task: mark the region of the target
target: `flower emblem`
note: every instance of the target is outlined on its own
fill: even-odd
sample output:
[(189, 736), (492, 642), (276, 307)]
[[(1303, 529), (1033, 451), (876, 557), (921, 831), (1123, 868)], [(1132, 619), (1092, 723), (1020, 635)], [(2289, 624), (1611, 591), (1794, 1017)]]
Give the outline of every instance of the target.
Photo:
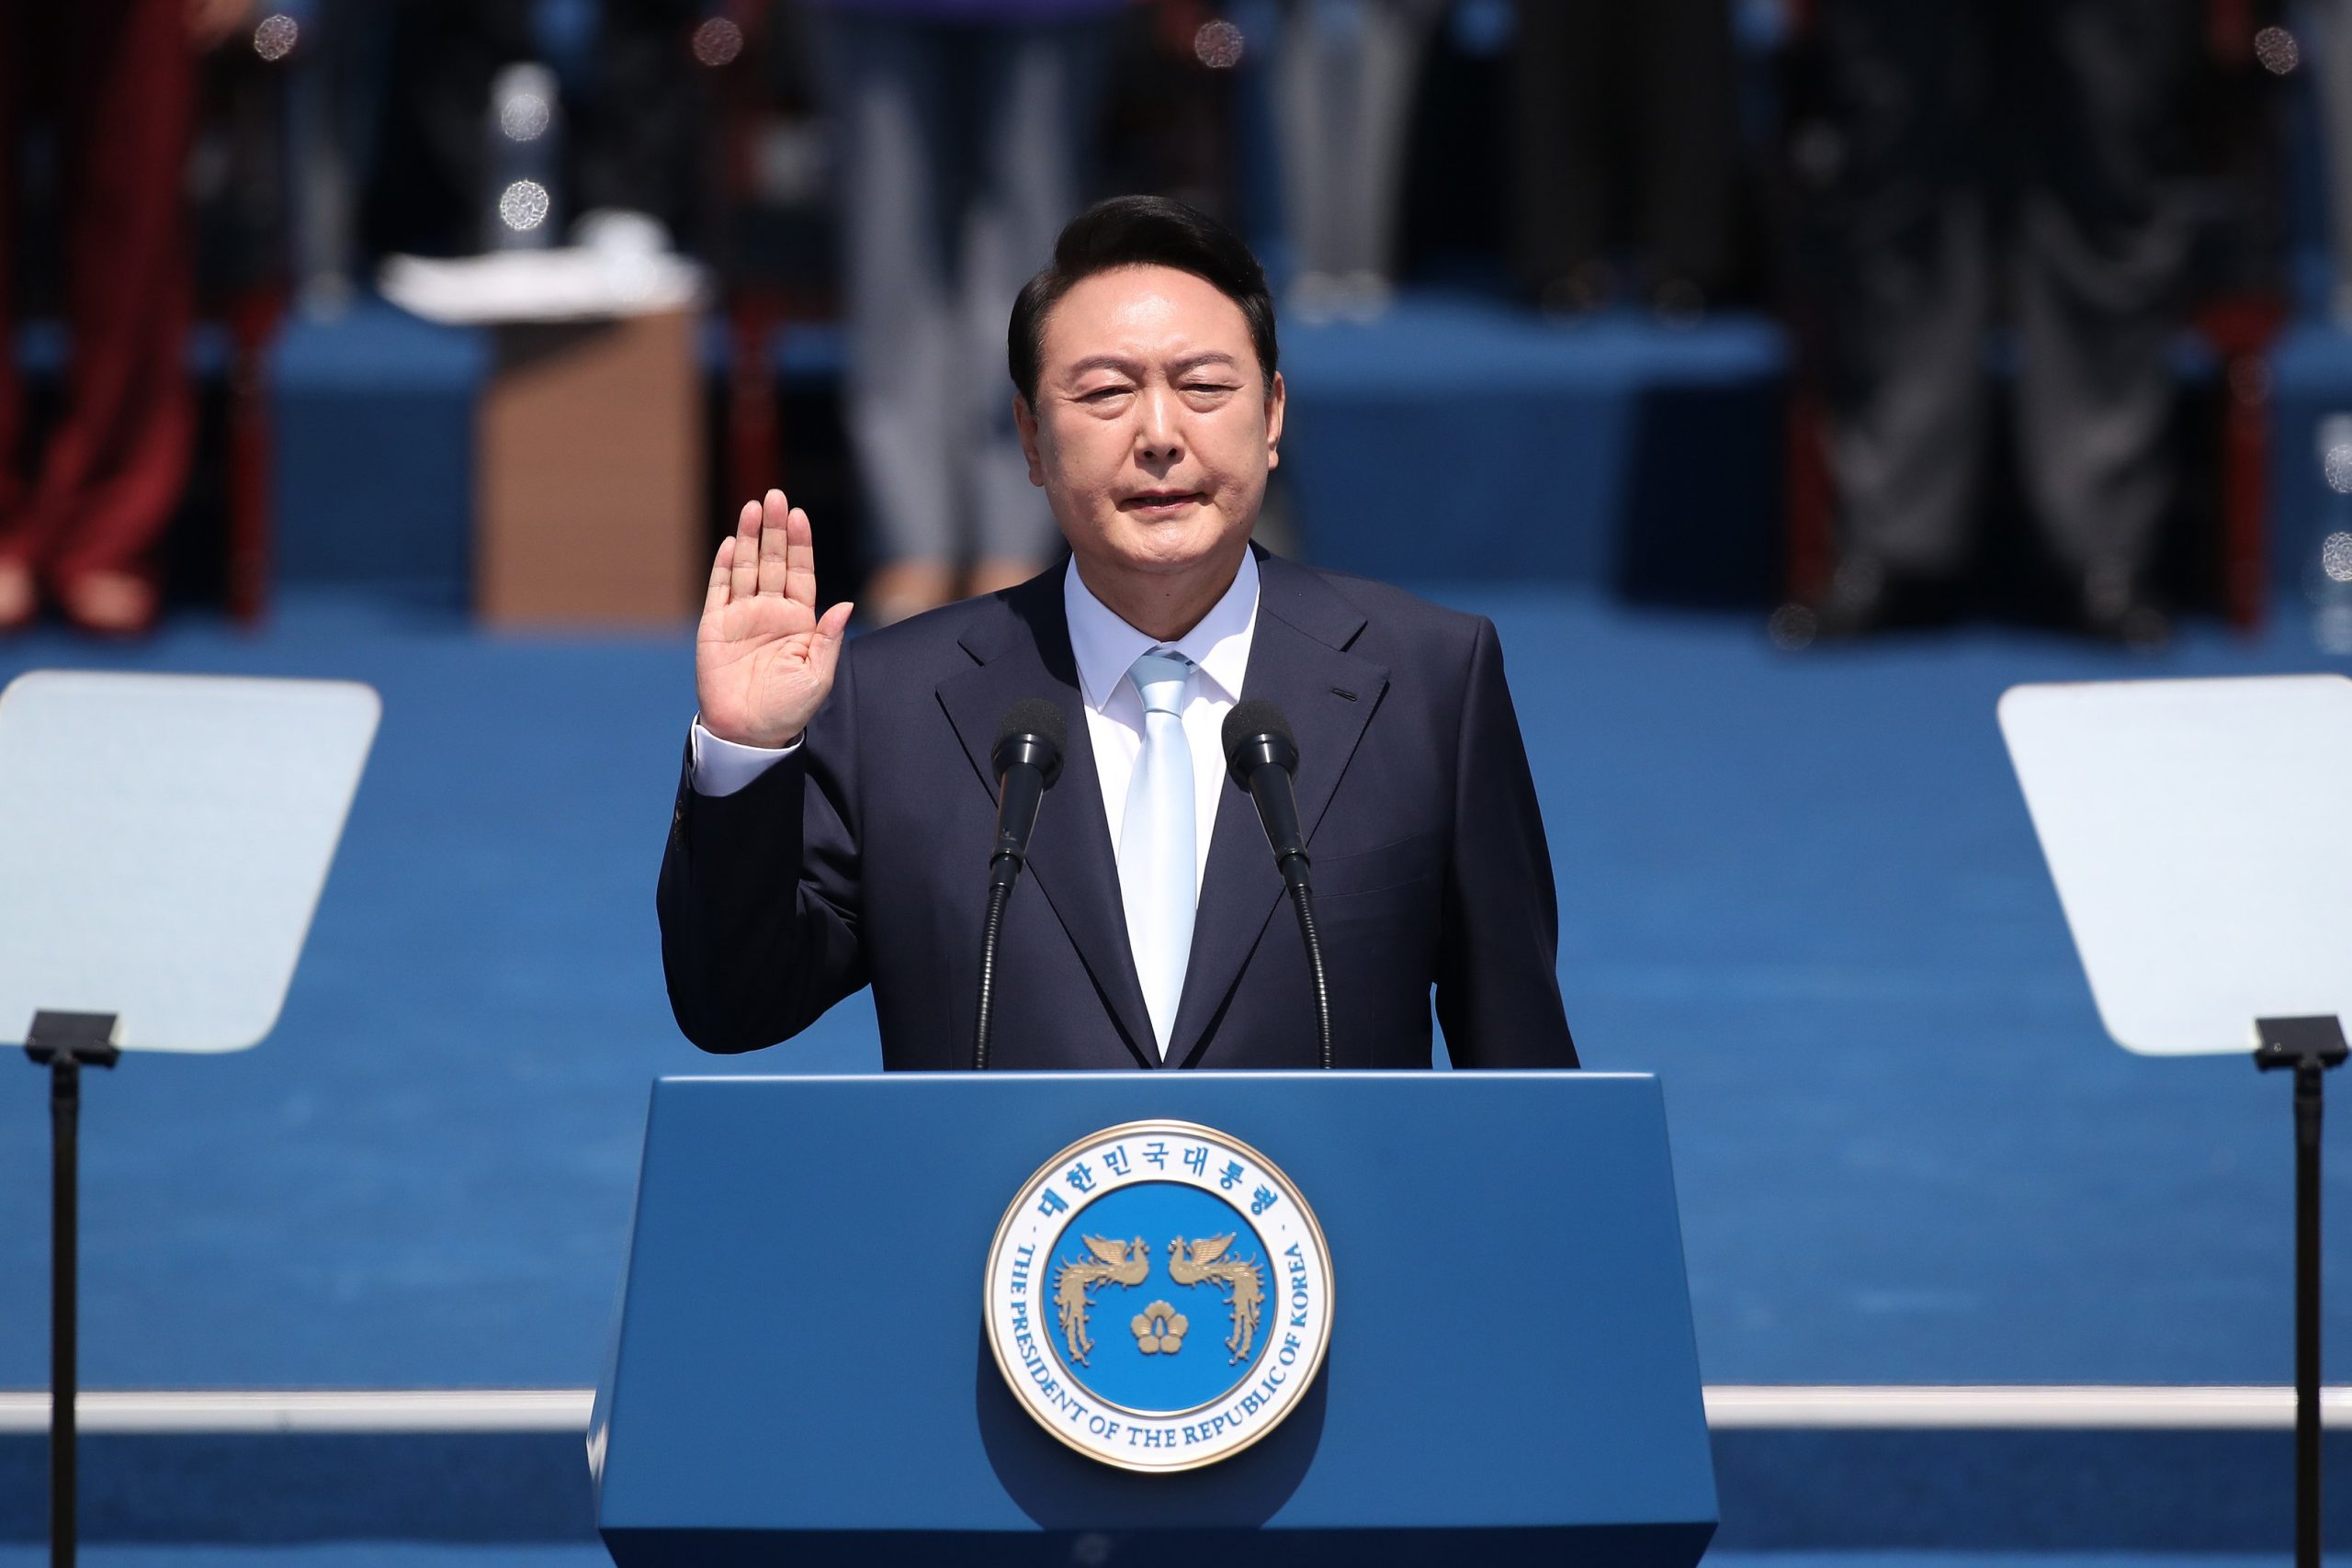
[(1189, 1320), (1162, 1299), (1150, 1303), (1132, 1320), (1131, 1326), (1137, 1339), (1139, 1350), (1145, 1354), (1174, 1354), (1181, 1349), (1183, 1337), (1189, 1327)]

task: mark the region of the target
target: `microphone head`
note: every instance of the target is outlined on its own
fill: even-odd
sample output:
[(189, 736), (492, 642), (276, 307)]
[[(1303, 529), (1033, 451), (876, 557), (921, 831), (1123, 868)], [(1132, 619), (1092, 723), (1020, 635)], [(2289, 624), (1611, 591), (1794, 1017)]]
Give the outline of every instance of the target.
[(1298, 756), (1294, 732), (1286, 718), (1275, 705), (1261, 699), (1239, 702), (1227, 716), (1220, 732), (1230, 772), (1246, 788), (1249, 771), (1270, 761), (1295, 775)]
[(1027, 761), (1039, 767), (1048, 788), (1057, 779), (1067, 739), (1067, 724), (1061, 709), (1051, 701), (1028, 697), (1013, 704), (1001, 718), (991, 760), (999, 778), (1016, 761)]

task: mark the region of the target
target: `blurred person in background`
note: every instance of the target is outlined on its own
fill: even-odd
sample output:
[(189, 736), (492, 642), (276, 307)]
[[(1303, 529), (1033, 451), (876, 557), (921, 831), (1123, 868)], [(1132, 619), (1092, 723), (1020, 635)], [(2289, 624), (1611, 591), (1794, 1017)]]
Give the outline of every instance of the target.
[[(1512, 84), (1513, 264), (1521, 287), (1550, 314), (1578, 314), (1613, 304), (1628, 284), (1664, 319), (1676, 323), (1696, 320), (1722, 293), (1730, 266), (1736, 144), (1733, 32), (1727, 0), (1519, 0)], [(1631, 254), (1633, 276), (1621, 277), (1620, 247)]]
[(1285, 227), (1293, 275), (1288, 305), (1305, 321), (1372, 318), (1385, 310), (1393, 294), (1398, 215), (1419, 66), (1431, 29), (1444, 8), (1444, 0), (1283, 0), (1277, 39), (1273, 79)]
[[(45, 592), (77, 626), (102, 635), (132, 636), (151, 626), (160, 604), (154, 548), (179, 503), (192, 460), (197, 410), (185, 356), (193, 308), (193, 262), (184, 184), (196, 113), (198, 55), (251, 23), (250, 0), (0, 0), (0, 630), (22, 629), (37, 616)], [(9, 299), (27, 232), (55, 233), (72, 346), (62, 410), (36, 457), (27, 452)], [(20, 164), (37, 124), (51, 129), (58, 212), (37, 230), (17, 209)]]
[(1797, 146), (1801, 175), (1815, 184), (1826, 261), (1818, 276), (1831, 469), (1841, 510), (1838, 570), (1818, 613), (1820, 633), (1836, 637), (1943, 613), (1955, 600), (1979, 531), (1986, 412), (1985, 333), (2006, 283), (2020, 339), (2014, 424), (2025, 497), (2085, 631), (2137, 645), (2162, 641), (2169, 625), (2148, 581), (2161, 522), (2177, 488), (2168, 440), (2177, 392), (2167, 351), (2180, 317), (2191, 224), (2179, 196), (2180, 124), (2199, 56), (2199, 0), (1820, 0), (1815, 24), (1826, 116), (1820, 132)]
[[(2312, 62), (2317, 67), (2314, 87), (2322, 131), (2322, 164), (2325, 178), (2325, 215), (2330, 259), (2329, 311), (2339, 323), (2352, 323), (2352, 0), (2311, 0), (2293, 13), (2299, 30), (2312, 45)], [(2288, 40), (2284, 56), (2274, 52), (2263, 64), (2282, 73), (2300, 62), (2301, 50)], [(2269, 47), (2275, 51), (2282, 47), (2274, 30)]]
[[(556, 63), (564, 127), (562, 186), (550, 223), (573, 222), (575, 240), (593, 241), (598, 215), (627, 214), (635, 231), (654, 234), (655, 246), (693, 242), (705, 219), (707, 104), (695, 73), (693, 39), (706, 11), (702, 0), (599, 0), (588, 10), (549, 7), (544, 0), (402, 0), (395, 11), (379, 150), (363, 218), (365, 243), (377, 254), (467, 254), (488, 247), (483, 229), (491, 169), (487, 130), (494, 80), (504, 67), (526, 62)], [(584, 37), (565, 37), (547, 24), (577, 12), (590, 24)]]
[(965, 595), (993, 592), (1034, 577), (1060, 547), (1050, 515), (1033, 490), (999, 368), (1003, 352), (1003, 305), (1049, 257), (1057, 233), (1082, 202), (1089, 146), (1115, 15), (1129, 0), (808, 0), (820, 62), (817, 79), (834, 130), (848, 344), (847, 421), (871, 519), (874, 570), (861, 598), (869, 617), (887, 624)]

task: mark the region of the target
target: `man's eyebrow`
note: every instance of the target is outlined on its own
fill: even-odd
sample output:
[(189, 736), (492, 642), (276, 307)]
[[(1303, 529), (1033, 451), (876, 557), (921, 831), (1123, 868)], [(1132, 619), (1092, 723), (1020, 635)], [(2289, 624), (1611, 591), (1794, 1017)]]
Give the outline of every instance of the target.
[(1103, 354), (1088, 356), (1074, 362), (1068, 367), (1066, 374), (1073, 378), (1091, 370), (1108, 369), (1132, 373), (1137, 368), (1136, 362), (1115, 355)]
[[(1101, 354), (1080, 358), (1069, 366), (1065, 373), (1071, 378), (1097, 369), (1114, 370), (1133, 375), (1140, 370), (1140, 362), (1119, 355)], [(1211, 366), (1238, 368), (1238, 361), (1232, 354), (1212, 350), (1191, 355), (1173, 362), (1170, 367), (1172, 373), (1178, 375)]]

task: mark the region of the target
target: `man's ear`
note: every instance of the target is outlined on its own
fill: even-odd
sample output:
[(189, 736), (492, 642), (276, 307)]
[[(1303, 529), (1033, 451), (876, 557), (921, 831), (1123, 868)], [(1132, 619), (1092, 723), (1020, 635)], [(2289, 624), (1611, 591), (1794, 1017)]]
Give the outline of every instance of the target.
[(1279, 445), (1283, 426), (1283, 420), (1286, 404), (1286, 388), (1282, 375), (1276, 371), (1269, 383), (1267, 398), (1267, 468), (1271, 469), (1279, 466)]
[(1039, 429), (1038, 423), (1026, 399), (1016, 391), (1013, 400), (1013, 413), (1021, 447), (1026, 462), (1029, 481), (1036, 488), (1046, 488), (1046, 479), (1039, 451)]

